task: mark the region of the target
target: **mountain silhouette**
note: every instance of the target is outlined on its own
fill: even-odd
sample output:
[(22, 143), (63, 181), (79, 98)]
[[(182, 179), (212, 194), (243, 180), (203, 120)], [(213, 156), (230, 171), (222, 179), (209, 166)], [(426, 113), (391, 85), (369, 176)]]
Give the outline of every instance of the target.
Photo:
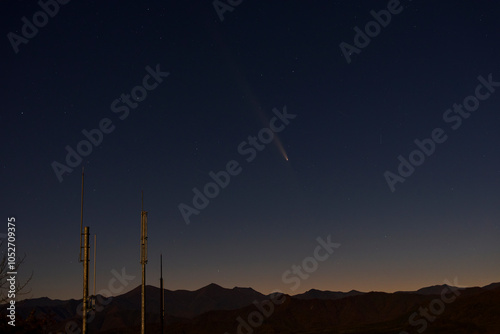
[[(423, 327), (422, 316), (417, 316), (421, 328), (411, 324), (409, 318), (422, 307), (427, 308), (441, 299), (443, 290), (448, 288), (446, 298), (451, 299), (450, 287), (446, 285), (436, 285), (413, 291), (389, 293), (379, 292), (361, 292), (354, 290), (348, 292), (312, 290), (294, 296), (282, 295), (283, 303), (271, 303), (271, 296), (262, 294), (250, 288), (224, 288), (216, 284), (210, 284), (195, 291), (181, 290), (165, 290), (166, 332), (182, 334), (193, 333), (237, 333), (238, 329), (254, 333), (357, 333), (362, 334), (414, 332)], [(500, 283), (493, 283), (481, 288), (454, 288), (459, 295), (451, 303), (443, 303), (445, 309), (431, 322), (426, 323), (427, 333), (500, 333)], [(140, 310), (141, 286), (128, 292), (108, 299), (108, 304), (93, 313), (88, 328), (91, 333), (137, 333), (140, 325)], [(69, 322), (81, 323), (81, 318), (76, 312), (82, 300), (54, 300), (45, 297), (20, 301), (15, 308), (19, 317), (26, 318), (33, 310), (38, 318), (49, 314), (55, 322), (49, 329), (53, 332), (64, 331)], [(148, 333), (159, 333), (159, 288), (146, 286), (147, 303), (146, 318)], [(257, 326), (249, 325), (254, 324), (262, 319), (262, 323)]]

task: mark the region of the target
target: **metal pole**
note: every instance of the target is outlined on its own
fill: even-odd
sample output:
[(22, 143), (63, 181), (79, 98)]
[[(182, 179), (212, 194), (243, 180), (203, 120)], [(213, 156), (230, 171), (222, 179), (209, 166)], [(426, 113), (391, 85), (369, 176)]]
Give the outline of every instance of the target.
[(143, 210), (143, 193), (142, 196), (141, 222), (141, 253), (142, 275), (141, 300), (141, 334), (146, 334), (145, 325), (146, 305), (145, 301), (146, 297), (146, 275), (147, 253), (147, 212)]
[(89, 227), (86, 225), (84, 233), (84, 256), (83, 267), (84, 265), (83, 272), (83, 303), (82, 326), (82, 334), (87, 334), (87, 322), (88, 300), (88, 285), (89, 271), (88, 273), (89, 265)]
[(162, 334), (164, 333), (164, 290), (163, 286), (162, 267), (162, 253), (160, 256), (160, 274), (161, 272), (160, 281), (160, 327), (161, 331), (159, 332)]
[(82, 240), (83, 220), (83, 214), (84, 194), (84, 167), (82, 167), (82, 174), (81, 193), (81, 206), (80, 233), (80, 245), (79, 262), (82, 262)]
[(92, 306), (92, 309), (95, 309), (96, 291), (96, 234), (94, 234), (94, 265), (93, 272), (94, 270), (93, 277), (94, 283), (93, 292), (93, 300), (94, 302)]

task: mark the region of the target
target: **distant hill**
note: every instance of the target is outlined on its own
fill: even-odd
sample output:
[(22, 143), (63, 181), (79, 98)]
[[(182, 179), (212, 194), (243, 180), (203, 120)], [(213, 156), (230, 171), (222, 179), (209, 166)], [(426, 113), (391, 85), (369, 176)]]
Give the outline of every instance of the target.
[(356, 290), (352, 290), (348, 292), (330, 291), (324, 291), (312, 289), (304, 293), (292, 296), (297, 299), (305, 299), (303, 300), (312, 299), (319, 299), (324, 300), (328, 299), (335, 300), (343, 298), (353, 296), (357, 296), (365, 293), (357, 291)]
[[(241, 333), (266, 334), (271, 333), (320, 334), (332, 333), (369, 334), (399, 334), (403, 331), (410, 333), (473, 334), (471, 333), (494, 334), (500, 333), (500, 288), (489, 290), (472, 288), (470, 292), (464, 289), (459, 297), (449, 304), (443, 303), (444, 309), (438, 309), (438, 315), (430, 314), (431, 322), (419, 314), (421, 308), (429, 310), (433, 306), (439, 305), (440, 298), (435, 295), (411, 293), (388, 293), (375, 292), (334, 300), (325, 300), (317, 299), (305, 300), (287, 296), (286, 301), (275, 309), (271, 316), (260, 322), (255, 315), (257, 308), (251, 305), (239, 310), (229, 311), (214, 311), (199, 316), (186, 323), (174, 323), (167, 328), (167, 332), (173, 334), (236, 333), (246, 327)], [(251, 327), (252, 322), (260, 325)]]
[[(262, 301), (266, 296), (250, 288), (242, 288), (236, 287), (232, 289), (223, 288), (215, 284), (211, 284), (195, 291), (179, 290), (175, 291), (165, 290), (165, 313), (167, 317), (167, 323), (188, 319), (206, 312), (214, 310), (233, 310), (249, 305), (254, 301)], [(124, 294), (112, 298), (109, 304), (103, 307), (102, 311), (96, 312), (95, 317), (89, 325), (89, 329), (94, 332), (110, 330), (117, 328), (135, 326), (139, 324), (140, 318), (136, 315), (140, 313), (141, 297), (141, 285)], [(54, 329), (58, 331), (63, 331), (66, 323), (72, 321), (81, 322), (81, 318), (77, 314), (77, 310), (82, 300), (53, 300), (45, 297), (21, 301), (16, 305), (17, 313), (20, 317), (25, 318), (35, 309), (36, 316), (51, 315), (58, 324)], [(158, 319), (160, 303), (160, 289), (152, 286), (146, 286), (147, 312), (152, 322)]]
[[(213, 310), (228, 310), (240, 308), (250, 304), (255, 300), (263, 300), (266, 296), (250, 288), (239, 288), (227, 289), (215, 284), (211, 284), (194, 291), (182, 290), (171, 291), (166, 289), (164, 293), (165, 299), (165, 313), (177, 317), (190, 318), (203, 313)], [(114, 303), (124, 308), (131, 310), (140, 310), (141, 287), (139, 286), (129, 292), (114, 298)], [(148, 304), (152, 313), (159, 313), (160, 297), (159, 293), (159, 288), (147, 286), (146, 295), (147, 293)]]
[[(399, 291), (402, 293), (413, 293), (425, 295), (439, 295), (445, 288), (449, 287), (449, 286), (445, 284), (443, 285), (436, 285), (422, 288), (416, 291)], [(462, 288), (458, 288), (456, 289), (463, 290), (463, 288)]]
[(499, 288), (500, 288), (500, 283), (491, 283), (491, 284), (484, 286), (483, 289), (488, 290), (493, 290)]

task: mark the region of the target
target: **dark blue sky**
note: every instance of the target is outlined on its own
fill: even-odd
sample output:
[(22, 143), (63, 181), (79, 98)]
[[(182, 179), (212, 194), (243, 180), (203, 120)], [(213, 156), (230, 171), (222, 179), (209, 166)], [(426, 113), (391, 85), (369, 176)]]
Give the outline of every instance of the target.
[[(33, 270), (32, 295), (59, 298), (81, 298), (81, 266), (78, 262), (81, 166), (85, 166), (85, 223), (98, 238), (98, 290), (108, 288), (113, 270), (137, 277), (121, 293), (140, 284), (139, 246), (141, 190), (145, 193), (145, 208), (149, 213), (149, 247), (148, 284), (158, 285), (159, 255), (163, 252), (165, 288), (194, 290), (212, 282), (228, 287), (248, 285), (266, 294), (277, 288), (290, 295), (314, 288), (329, 290), (410, 290), (456, 278), (462, 286), (485, 285), (499, 280), (500, 194), (500, 87), (484, 85), (477, 77), (500, 83), (499, 4), (487, 1), (410, 1), (392, 1), (243, 1), (220, 19), (211, 1), (71, 2), (60, 6), (59, 11), (15, 52), (9, 32), (22, 36), (23, 16), (30, 22), (41, 7), (36, 2), (10, 1), (2, 3), (2, 87), (2, 140), (0, 185), (5, 234), (8, 216), (17, 217), (17, 251), (27, 255), (20, 277)], [(242, 170), (187, 224), (177, 206), (182, 203), (193, 207), (193, 188), (201, 189), (211, 180), (209, 172), (220, 172), (233, 159)], [(398, 174), (399, 156), (407, 160), (417, 147), (414, 141), (428, 139), (437, 127), (447, 138), (392, 192), (383, 173)], [(282, 275), (314, 254), (318, 236), (342, 245), (295, 289)], [(112, 132), (95, 137), (99, 144), (59, 180), (53, 169), (54, 161), (64, 165), (68, 146), (75, 150), (85, 137), (82, 131), (98, 128), (101, 122)], [(389, 22), (347, 60), (340, 47), (342, 41), (355, 47), (355, 27), (362, 29), (389, 5), (396, 6)], [(251, 147), (249, 136), (267, 136), (271, 120), (286, 106), (287, 113), (297, 115), (267, 144), (256, 144), (254, 160), (238, 151)], [(454, 112), (452, 107), (470, 96), (473, 112)], [(460, 127), (442, 117), (449, 110), (463, 121)], [(134, 95), (137, 101), (116, 101), (123, 95)], [(489, 97), (473, 100), (480, 83), (479, 95)], [(156, 70), (167, 74), (150, 76)]]

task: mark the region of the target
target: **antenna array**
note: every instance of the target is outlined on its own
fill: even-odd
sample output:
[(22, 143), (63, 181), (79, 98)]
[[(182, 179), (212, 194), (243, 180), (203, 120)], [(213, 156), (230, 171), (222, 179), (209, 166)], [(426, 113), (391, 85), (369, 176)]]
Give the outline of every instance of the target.
[(146, 294), (146, 275), (147, 253), (147, 213), (144, 209), (143, 204), (143, 191), (142, 193), (142, 198), (141, 203), (142, 201), (141, 216), (141, 260), (140, 262), (142, 266), (142, 277), (141, 300), (141, 334), (145, 334), (145, 318), (146, 306), (145, 302)]

